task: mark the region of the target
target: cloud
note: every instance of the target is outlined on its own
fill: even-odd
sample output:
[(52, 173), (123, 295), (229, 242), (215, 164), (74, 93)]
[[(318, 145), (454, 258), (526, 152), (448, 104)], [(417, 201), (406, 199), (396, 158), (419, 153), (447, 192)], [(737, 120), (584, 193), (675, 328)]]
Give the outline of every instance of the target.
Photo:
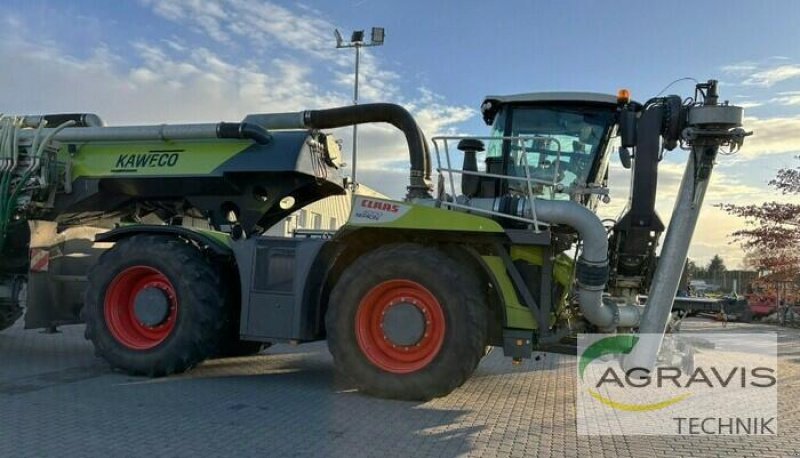
[[(689, 257), (702, 264), (706, 263), (716, 254), (721, 254), (729, 267), (740, 266), (745, 252), (737, 245), (731, 243), (730, 234), (745, 225), (745, 220), (728, 214), (713, 205), (734, 202), (741, 204), (759, 203), (764, 201), (786, 199), (775, 192), (771, 193), (763, 188), (743, 183), (740, 179), (719, 166), (714, 169), (698, 222), (690, 250)], [(686, 163), (665, 161), (660, 162), (656, 203), (656, 209), (666, 227), (668, 226)], [(616, 218), (620, 216), (628, 201), (630, 190), (631, 171), (623, 168), (615, 157), (611, 164), (609, 179), (611, 202), (600, 206), (598, 213), (602, 218)], [(675, 151), (673, 161), (679, 154), (681, 159), (685, 159), (687, 153)], [(665, 240), (662, 234), (661, 244)]]
[[(229, 0), (217, 3), (173, 0), (158, 2), (144, 0), (143, 4), (161, 16), (180, 24), (167, 36), (131, 37), (130, 47), (115, 49), (100, 46), (82, 58), (71, 54), (69, 44), (29, 34), (19, 20), (6, 21), (6, 26), (0, 34), (0, 59), (16, 63), (0, 73), (0, 84), (15, 88), (4, 97), (4, 111), (22, 113), (64, 112), (85, 111), (98, 113), (110, 124), (143, 124), (189, 122), (236, 121), (248, 113), (275, 112), (332, 107), (351, 104), (352, 69), (329, 64), (342, 56), (352, 60), (352, 54), (338, 52), (326, 41), (324, 51), (311, 46), (320, 27), (334, 27), (317, 16), (321, 14), (306, 8), (295, 11), (265, 2), (253, 18), (246, 19), (251, 26), (260, 16), (280, 17), (297, 26), (307, 38), (299, 51), (293, 37), (284, 47), (282, 41), (271, 41), (281, 49), (268, 53), (272, 58), (255, 61), (237, 59), (236, 54), (227, 52), (232, 45), (250, 43), (225, 26), (226, 20), (245, 15), (254, 8), (252, 3)], [(377, 56), (367, 51), (362, 55), (361, 82), (362, 102), (390, 101), (404, 105), (416, 116), (421, 127), (428, 136), (456, 132), (455, 126), (473, 116), (474, 109), (450, 104), (427, 88), (401, 88), (402, 75), (385, 67)], [(393, 196), (400, 197), (405, 193), (405, 180), (385, 179), (380, 173), (393, 172), (392, 177), (407, 176), (408, 163), (407, 146), (402, 134), (388, 124), (360, 126), (359, 130), (360, 164), (364, 181)], [(352, 140), (352, 128), (334, 131), (344, 141), (345, 157), (349, 163)], [(193, 29), (208, 34), (212, 39), (208, 46), (196, 46)], [(281, 28), (271, 22), (255, 33), (278, 34)], [(380, 180), (367, 182), (371, 171)]]
[(754, 73), (744, 80), (741, 84), (756, 86), (769, 87), (783, 81), (800, 77), (800, 65), (794, 64), (786, 64), (758, 71)]
[(747, 62), (742, 62), (726, 65), (720, 68), (724, 73), (738, 75), (750, 73), (754, 71), (758, 68), (758, 64), (750, 61), (745, 61)]
[[(747, 61), (726, 65), (721, 67), (721, 71), (726, 74), (740, 79), (739, 84), (746, 86), (752, 86), (768, 88), (782, 82), (800, 77), (800, 64), (785, 63), (787, 59), (783, 58), (777, 59), (781, 56), (774, 56), (766, 61), (760, 62)], [(777, 65), (771, 61), (776, 60), (782, 61)]]
[(253, 66), (235, 65), (206, 48), (197, 48), (179, 56), (173, 50), (153, 44), (139, 43), (133, 47), (141, 64), (131, 66), (105, 51), (99, 50), (89, 59), (81, 60), (68, 56), (63, 49), (34, 44), (5, 42), (0, 45), (0, 58), (17, 63), (0, 74), (0, 84), (16, 89), (7, 94), (3, 104), (6, 111), (31, 112), (44, 112), (85, 110), (97, 112), (110, 123), (146, 123), (239, 120), (246, 112), (281, 111), (346, 103), (346, 99), (317, 85), (309, 79), (307, 70), (295, 62), (276, 59), (272, 60), (269, 73)]
[[(260, 71), (242, 74), (242, 79), (249, 81), (246, 100), (262, 100), (261, 109), (246, 111), (269, 111), (277, 96), (288, 100), (282, 110), (325, 107), (350, 104), (354, 80), (352, 51), (333, 49), (332, 32), (336, 26), (324, 18), (323, 13), (307, 7), (299, 7), (293, 10), (268, 1), (222, 0), (215, 2), (196, 0), (140, 0), (143, 4), (165, 19), (184, 25), (222, 44), (251, 46), (271, 52), (288, 51), (295, 54), (294, 59), (286, 58), (276, 61), (281, 72), (275, 79)], [(441, 97), (426, 88), (421, 88), (411, 93), (401, 88), (402, 75), (384, 66), (373, 49), (361, 49), (359, 91), (360, 103), (387, 101), (402, 104), (414, 114), (423, 131), (429, 136), (455, 133), (454, 126), (474, 116), (475, 110), (467, 107), (450, 105)], [(368, 170), (399, 169), (407, 157), (407, 146), (401, 133), (387, 124), (359, 126), (359, 167)], [(310, 67), (333, 72), (324, 85), (311, 83)], [(352, 128), (334, 131), (342, 139), (348, 159), (352, 143)], [(381, 180), (378, 187), (387, 194), (398, 196), (405, 192), (405, 185), (396, 190), (384, 185), (387, 181)], [(318, 94), (327, 89), (326, 97), (292, 101), (291, 94)], [(241, 70), (211, 64), (215, 70), (211, 75), (237, 73)], [(162, 64), (159, 56), (154, 56), (145, 76)], [(312, 58), (302, 59), (303, 65), (298, 63), (297, 50)], [(191, 52), (191, 60), (195, 60), (205, 52)], [(266, 88), (273, 88), (265, 95)]]
[[(359, 98), (360, 102), (382, 100), (380, 101), (395, 100), (402, 97), (397, 85), (402, 79), (398, 73), (381, 67), (378, 60), (369, 48), (362, 48), (360, 52), (359, 77)], [(347, 67), (336, 71), (334, 75), (334, 81), (340, 89), (352, 94), (355, 75), (351, 62)], [(348, 58), (354, 59), (352, 50), (344, 50)], [(340, 49), (337, 53), (343, 53)]]
[(747, 138), (744, 145), (738, 154), (742, 157), (748, 159), (754, 159), (769, 155), (800, 152), (800, 115), (766, 118), (746, 117), (743, 124), (745, 129), (754, 132), (752, 136)]
[(759, 102), (749, 101), (745, 101), (741, 102), (738, 102), (735, 104), (745, 109), (758, 107), (763, 106), (763, 103)]
[(140, 3), (149, 8), (156, 14), (168, 20), (181, 24), (222, 44), (239, 46), (262, 51), (290, 50), (303, 52), (312, 55), (316, 58), (329, 61), (343, 60), (341, 54), (330, 52), (333, 40), (334, 25), (323, 18), (321, 13), (310, 9), (300, 8), (293, 10), (269, 1), (237, 0), (140, 0)]
[(782, 92), (779, 92), (776, 97), (774, 97), (769, 101), (772, 103), (788, 106), (793, 106), (800, 105), (800, 91), (786, 91)]

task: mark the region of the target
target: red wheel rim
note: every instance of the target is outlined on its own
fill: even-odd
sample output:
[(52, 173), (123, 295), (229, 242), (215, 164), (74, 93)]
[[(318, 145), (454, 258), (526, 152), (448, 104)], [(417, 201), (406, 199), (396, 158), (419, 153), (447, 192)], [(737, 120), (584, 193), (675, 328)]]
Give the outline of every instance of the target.
[[(133, 350), (146, 350), (156, 347), (168, 338), (175, 326), (178, 312), (178, 304), (176, 292), (172, 284), (166, 276), (157, 269), (147, 266), (133, 266), (122, 271), (113, 279), (106, 292), (104, 303), (104, 311), (105, 321), (112, 336), (123, 345)], [(162, 323), (155, 326), (148, 326), (142, 323), (136, 318), (134, 306), (137, 294), (146, 288), (157, 288), (163, 291), (168, 299), (169, 309), (167, 316)]]
[[(372, 288), (359, 303), (356, 315), (356, 336), (359, 347), (372, 364), (387, 372), (398, 373), (410, 373), (423, 369), (438, 355), (445, 337), (446, 323), (442, 306), (432, 293), (422, 285), (414, 281), (397, 279), (383, 282)], [(413, 304), (423, 315), (425, 319), (424, 335), (415, 345), (396, 345), (389, 340), (383, 329), (383, 318), (388, 309), (398, 303)]]

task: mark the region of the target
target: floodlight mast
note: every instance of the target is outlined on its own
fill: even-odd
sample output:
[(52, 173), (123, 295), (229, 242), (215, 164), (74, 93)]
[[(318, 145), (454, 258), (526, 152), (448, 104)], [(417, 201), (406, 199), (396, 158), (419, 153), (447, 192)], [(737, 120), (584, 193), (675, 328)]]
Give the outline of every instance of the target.
[[(355, 48), (355, 70), (354, 87), (353, 104), (357, 106), (358, 102), (359, 74), (360, 66), (360, 48), (365, 47), (383, 46), (385, 35), (385, 29), (381, 27), (373, 27), (371, 31), (370, 42), (364, 42), (364, 30), (353, 31), (351, 38), (349, 43), (345, 42), (341, 34), (337, 28), (334, 31), (337, 49), (348, 48)], [(352, 186), (354, 190), (358, 186), (357, 181), (357, 125), (353, 125), (352, 171)]]

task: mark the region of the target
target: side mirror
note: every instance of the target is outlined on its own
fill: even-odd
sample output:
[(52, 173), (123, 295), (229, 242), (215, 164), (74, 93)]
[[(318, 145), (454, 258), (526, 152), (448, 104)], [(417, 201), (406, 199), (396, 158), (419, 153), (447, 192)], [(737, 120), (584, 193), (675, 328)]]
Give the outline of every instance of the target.
[(621, 109), (619, 119), (619, 129), (621, 140), (621, 147), (628, 148), (635, 147), (637, 140), (637, 125), (638, 113), (631, 110), (627, 105)]

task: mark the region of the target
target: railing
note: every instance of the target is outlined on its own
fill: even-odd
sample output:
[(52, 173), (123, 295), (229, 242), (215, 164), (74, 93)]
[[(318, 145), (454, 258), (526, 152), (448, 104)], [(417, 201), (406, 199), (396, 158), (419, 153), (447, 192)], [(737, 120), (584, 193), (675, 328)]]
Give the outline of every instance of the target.
[[(437, 162), (437, 170), (440, 182), (445, 179), (449, 183), (450, 199), (446, 199), (441, 193), (437, 193), (437, 200), (440, 205), (452, 208), (457, 208), (476, 213), (480, 213), (528, 223), (538, 230), (539, 223), (535, 209), (535, 197), (541, 193), (534, 193), (534, 186), (542, 188), (542, 192), (549, 191), (550, 199), (554, 199), (556, 193), (560, 193), (565, 191), (564, 187), (558, 182), (561, 162), (561, 144), (554, 138), (538, 136), (522, 136), (510, 137), (488, 136), (438, 136), (432, 138)], [(521, 193), (526, 199), (528, 206), (526, 216), (516, 216), (500, 212), (495, 209), (491, 210), (464, 205), (456, 201), (457, 194), (455, 180), (456, 175), (460, 176), (467, 175), (505, 180), (510, 183), (520, 183), (524, 185)], [(516, 144), (521, 153), (518, 158), (514, 158), (514, 162), (519, 161), (525, 176), (499, 174), (486, 171), (471, 171), (453, 167), (449, 147), (452, 142), (466, 139), (499, 142)], [(545, 179), (531, 176), (526, 150), (533, 149), (538, 145), (542, 149), (550, 143), (555, 143), (556, 151), (552, 179)], [(445, 168), (441, 162), (444, 155)]]

